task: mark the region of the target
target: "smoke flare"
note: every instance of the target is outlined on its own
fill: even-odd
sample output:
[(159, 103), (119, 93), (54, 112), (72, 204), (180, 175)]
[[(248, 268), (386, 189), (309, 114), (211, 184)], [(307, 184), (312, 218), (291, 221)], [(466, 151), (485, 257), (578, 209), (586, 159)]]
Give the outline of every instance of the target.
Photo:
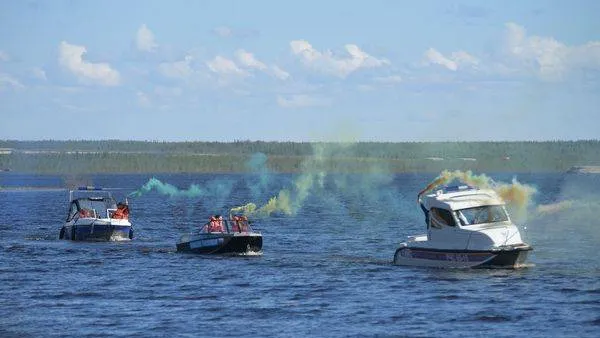
[(536, 193), (535, 187), (518, 182), (514, 177), (511, 183), (499, 183), (494, 181), (489, 177), (484, 174), (479, 175), (475, 175), (470, 171), (463, 172), (459, 170), (451, 171), (445, 170), (437, 177), (424, 189), (418, 194), (418, 197), (442, 185), (445, 185), (455, 180), (457, 180), (469, 185), (475, 186), (484, 189), (492, 189), (508, 204), (514, 208), (519, 214), (523, 214), (531, 202), (532, 195)]

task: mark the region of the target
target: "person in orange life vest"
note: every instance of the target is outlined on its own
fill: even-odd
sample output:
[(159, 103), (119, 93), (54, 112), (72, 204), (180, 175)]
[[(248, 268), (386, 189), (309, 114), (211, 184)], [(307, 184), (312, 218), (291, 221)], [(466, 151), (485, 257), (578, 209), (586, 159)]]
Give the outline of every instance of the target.
[(248, 220), (246, 216), (239, 216), (238, 219), (238, 227), (240, 232), (247, 232), (248, 230)]
[(113, 213), (112, 218), (117, 219), (128, 219), (129, 211), (129, 209), (127, 205), (123, 203), (118, 203), (117, 208), (117, 210)]
[(222, 232), (224, 231), (223, 224), (223, 218), (219, 215), (215, 215), (210, 218), (210, 222), (208, 230), (210, 232)]
[(240, 216), (236, 216), (238, 215), (232, 217), (232, 231), (235, 232), (241, 232), (239, 224)]
[(81, 209), (79, 212), (79, 216), (80, 218), (91, 217), (92, 215), (92, 211), (88, 209)]

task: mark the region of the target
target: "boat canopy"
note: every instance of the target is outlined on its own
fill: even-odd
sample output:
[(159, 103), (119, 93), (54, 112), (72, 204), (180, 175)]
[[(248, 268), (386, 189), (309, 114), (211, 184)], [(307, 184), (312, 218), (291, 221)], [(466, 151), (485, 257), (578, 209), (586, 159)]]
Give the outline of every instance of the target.
[(455, 211), (454, 210), (473, 208), (481, 206), (500, 205), (504, 205), (505, 204), (499, 196), (492, 189), (480, 189), (469, 187), (461, 189), (439, 190), (434, 193), (426, 195), (421, 202), (424, 208), (428, 210), (432, 208), (436, 208)]

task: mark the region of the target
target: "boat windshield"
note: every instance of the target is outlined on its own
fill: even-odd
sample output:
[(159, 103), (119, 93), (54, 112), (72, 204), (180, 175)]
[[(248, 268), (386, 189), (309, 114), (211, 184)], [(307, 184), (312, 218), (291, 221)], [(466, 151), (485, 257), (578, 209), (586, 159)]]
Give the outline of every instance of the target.
[(462, 226), (475, 225), (473, 224), (491, 223), (508, 221), (508, 216), (503, 206), (501, 205), (491, 205), (483, 206), (477, 207), (458, 210), (455, 211), (457, 218)]
[(116, 209), (116, 204), (113, 199), (99, 198), (82, 198), (78, 199), (79, 211), (88, 211), (91, 213), (86, 217), (106, 218), (108, 217), (107, 212), (108, 209)]

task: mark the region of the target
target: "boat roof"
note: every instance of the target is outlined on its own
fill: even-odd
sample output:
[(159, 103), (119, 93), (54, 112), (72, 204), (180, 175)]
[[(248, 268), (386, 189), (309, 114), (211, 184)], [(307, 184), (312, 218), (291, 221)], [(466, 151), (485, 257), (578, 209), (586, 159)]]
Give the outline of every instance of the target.
[(436, 191), (423, 197), (421, 202), (426, 209), (439, 208), (449, 210), (457, 210), (482, 206), (489, 205), (503, 205), (505, 204), (502, 199), (498, 196), (496, 192), (490, 189), (480, 189), (476, 187), (466, 186), (450, 186)]
[(110, 200), (114, 200), (114, 199), (110, 191), (103, 189), (99, 187), (89, 186), (84, 186), (74, 190), (70, 190), (70, 201), (80, 200), (82, 199), (96, 201)]

